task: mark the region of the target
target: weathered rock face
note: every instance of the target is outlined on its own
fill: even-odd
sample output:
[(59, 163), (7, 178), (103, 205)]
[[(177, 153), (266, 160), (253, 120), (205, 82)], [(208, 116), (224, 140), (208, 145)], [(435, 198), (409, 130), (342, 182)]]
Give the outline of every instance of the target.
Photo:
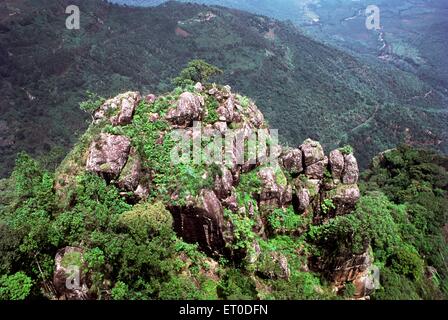
[(227, 99), (225, 103), (218, 107), (217, 112), (220, 121), (227, 122), (232, 122), (234, 118), (235, 108), (235, 100), (233, 96), (228, 99)]
[(203, 108), (205, 103), (203, 97), (189, 92), (185, 92), (180, 95), (176, 108), (171, 109), (168, 113), (167, 120), (177, 125), (183, 125), (187, 126), (191, 124), (194, 120), (200, 120), (203, 112)]
[(301, 187), (297, 189), (296, 194), (298, 201), (298, 208), (300, 211), (304, 211), (310, 206), (311, 202), (310, 196), (310, 192), (308, 189)]
[(277, 174), (272, 167), (268, 167), (260, 170), (258, 174), (261, 181), (260, 205), (262, 206), (277, 207), (281, 207), (286, 204), (292, 202), (292, 190), (291, 186), (287, 185), (286, 181), (282, 184), (278, 182)]
[(360, 197), (360, 192), (358, 186), (355, 184), (347, 185), (339, 184), (336, 188), (326, 193), (326, 197), (332, 200), (336, 207), (336, 215), (346, 214), (352, 211)]
[(215, 185), (214, 190), (219, 199), (224, 199), (228, 198), (231, 194), (234, 181), (233, 182), (233, 177), (232, 173), (228, 170), (226, 166), (222, 166), (221, 169), (221, 174), (218, 174), (215, 179)]
[(357, 255), (334, 257), (325, 261), (320, 261), (313, 263), (313, 268), (323, 273), (333, 284), (336, 288), (338, 290), (345, 287), (346, 283), (353, 283), (355, 287), (355, 294), (353, 298), (362, 299), (366, 299), (378, 287), (379, 277), (379, 270), (373, 264), (373, 258), (369, 249), (367, 251), (361, 254)]
[(299, 149), (291, 149), (283, 152), (280, 157), (280, 162), (284, 168), (288, 171), (293, 174), (298, 174), (302, 172), (303, 172), (302, 153), (303, 152)]
[(53, 282), (59, 300), (85, 300), (93, 298), (89, 292), (89, 280), (83, 269), (84, 269), (83, 251), (81, 248), (71, 247), (65, 247), (57, 252), (55, 259), (55, 268)]
[(119, 188), (128, 191), (134, 191), (138, 187), (140, 179), (142, 172), (141, 161), (139, 155), (132, 147), (128, 158), (126, 164), (120, 174), (117, 184)]
[(138, 92), (127, 92), (107, 101), (95, 112), (94, 117), (96, 122), (103, 120), (107, 118), (112, 124), (116, 126), (121, 125), (126, 125), (131, 123), (135, 109), (142, 98)]
[(344, 156), (340, 150), (335, 150), (330, 153), (329, 160), (332, 177), (335, 180), (341, 180), (343, 171), (344, 169), (344, 165), (345, 159), (344, 161)]
[(110, 180), (117, 178), (120, 174), (127, 161), (131, 146), (130, 140), (126, 137), (107, 134), (102, 133), (99, 138), (91, 144), (89, 151), (89, 155), (86, 166), (86, 170), (89, 171), (94, 172)]
[(328, 159), (326, 156), (324, 159), (316, 162), (306, 167), (305, 174), (305, 175), (311, 179), (323, 179), (325, 170), (328, 164)]
[(221, 203), (212, 190), (202, 190), (199, 199), (196, 200), (195, 203), (185, 207), (174, 207), (170, 208), (174, 219), (174, 230), (186, 241), (192, 243), (198, 243), (203, 250), (210, 253), (215, 253), (222, 249), (225, 244), (223, 236), (226, 226), (224, 221), (223, 210)]
[(323, 149), (320, 143), (312, 140), (311, 139), (307, 139), (300, 147), (303, 153), (304, 162), (306, 166), (309, 166), (316, 163), (316, 162), (324, 160), (325, 157)]
[(359, 174), (359, 170), (356, 158), (351, 154), (344, 156), (344, 168), (342, 177), (344, 185), (345, 184), (356, 184), (358, 181)]

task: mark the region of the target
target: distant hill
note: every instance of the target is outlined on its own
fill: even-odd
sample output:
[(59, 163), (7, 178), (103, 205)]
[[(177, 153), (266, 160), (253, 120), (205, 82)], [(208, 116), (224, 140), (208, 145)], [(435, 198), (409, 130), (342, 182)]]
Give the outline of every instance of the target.
[[(183, 2), (203, 3), (210, 5), (218, 5), (235, 8), (283, 20), (290, 20), (298, 26), (308, 35), (320, 41), (327, 42), (344, 50), (356, 55), (360, 54), (390, 62), (404, 70), (411, 71), (436, 86), (442, 86), (448, 90), (448, 67), (444, 60), (444, 54), (447, 50), (448, 18), (448, 3), (443, 0), (418, 0), (414, 1), (400, 0), (379, 0), (374, 3), (380, 10), (381, 31), (367, 30), (365, 26), (365, 9), (373, 3), (369, 0), (350, 1), (330, 0), (210, 0), (179, 0)], [(151, 6), (166, 2), (161, 0), (113, 0), (112, 2), (138, 6)]]
[[(419, 79), (412, 73), (401, 72), (394, 67), (380, 63), (367, 63), (331, 47), (319, 43), (306, 36), (292, 24), (235, 10), (194, 4), (171, 3), (152, 8), (135, 8), (112, 5), (102, 1), (23, 0), (19, 1), (5, 1), (0, 4), (0, 90), (1, 96), (0, 145), (1, 177), (10, 172), (18, 150), (25, 150), (34, 155), (46, 156), (45, 163), (55, 164), (76, 139), (74, 133), (84, 131), (86, 116), (78, 108), (78, 103), (85, 98), (87, 89), (108, 97), (131, 88), (140, 90), (144, 93), (165, 91), (171, 88), (171, 80), (192, 58), (201, 58), (223, 69), (223, 76), (214, 80), (232, 85), (233, 90), (243, 92), (253, 97), (273, 128), (278, 128), (284, 141), (294, 145), (308, 137), (321, 141), (328, 148), (352, 143), (362, 166), (366, 165), (374, 154), (404, 141), (421, 146), (434, 146), (443, 151), (447, 151), (446, 133), (447, 113), (445, 96)], [(81, 7), (81, 30), (65, 30), (66, 6), (75, 3)]]

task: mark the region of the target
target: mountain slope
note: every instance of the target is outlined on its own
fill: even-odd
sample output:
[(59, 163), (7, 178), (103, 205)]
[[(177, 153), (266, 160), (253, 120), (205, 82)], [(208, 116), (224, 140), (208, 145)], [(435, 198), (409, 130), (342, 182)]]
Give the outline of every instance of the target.
[[(448, 87), (448, 71), (442, 55), (447, 51), (446, 42), (446, 36), (448, 28), (448, 6), (445, 0), (419, 0), (415, 1), (399, 0), (379, 0), (374, 3), (380, 10), (381, 30), (368, 30), (365, 26), (366, 16), (365, 12), (367, 7), (372, 4), (370, 0), (350, 1), (328, 0), (261, 0), (257, 1), (245, 0), (197, 0), (193, 1), (186, 0), (182, 2), (191, 2), (230, 7), (283, 20), (290, 20), (302, 29), (308, 35), (320, 41), (329, 43), (355, 55), (366, 55), (372, 58), (389, 62), (405, 70), (411, 71), (436, 86)], [(112, 2), (138, 6), (152, 6), (165, 2), (161, 0), (115, 0)]]
[[(0, 21), (0, 66), (2, 99), (0, 105), (4, 120), (0, 122), (2, 175), (9, 173), (18, 150), (25, 150), (35, 155), (51, 154), (44, 161), (55, 164), (74, 139), (72, 133), (85, 128), (85, 117), (76, 106), (88, 89), (107, 97), (131, 88), (140, 89), (143, 93), (163, 91), (171, 87), (170, 80), (189, 60), (199, 57), (223, 69), (225, 74), (216, 80), (228, 83), (236, 90), (245, 92), (254, 98), (273, 128), (278, 128), (283, 139), (293, 145), (309, 136), (319, 140), (328, 148), (347, 143), (353, 144), (363, 167), (367, 164), (371, 156), (404, 140), (419, 145), (436, 146), (446, 152), (446, 98), (411, 74), (380, 64), (365, 64), (342, 52), (314, 41), (306, 37), (292, 25), (234, 10), (190, 4), (171, 3), (153, 8), (127, 8), (110, 5), (101, 1), (37, 1), (21, 0), (1, 3), (4, 14)], [(78, 2), (82, 12), (81, 30), (65, 30), (65, 6)]]

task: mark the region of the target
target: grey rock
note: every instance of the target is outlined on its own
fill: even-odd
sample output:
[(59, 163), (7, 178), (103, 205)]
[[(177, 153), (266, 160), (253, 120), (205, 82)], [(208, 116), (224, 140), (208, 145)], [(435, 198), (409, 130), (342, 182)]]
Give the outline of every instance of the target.
[(130, 140), (126, 137), (102, 133), (98, 139), (91, 144), (87, 161), (86, 168), (87, 171), (94, 172), (110, 179), (116, 179), (120, 174), (127, 161), (129, 155), (131, 144)]
[(337, 180), (341, 180), (342, 174), (344, 169), (344, 165), (345, 159), (344, 161), (344, 156), (340, 150), (334, 150), (330, 153), (329, 158), (329, 160), (331, 172), (333, 179)]
[(167, 116), (167, 120), (175, 124), (180, 125), (190, 125), (193, 121), (200, 120), (203, 112), (203, 107), (205, 103), (203, 97), (189, 92), (185, 92), (180, 95), (176, 107), (169, 110)]
[(302, 151), (298, 149), (288, 149), (290, 150), (283, 151), (283, 152), (280, 156), (280, 162), (284, 168), (288, 171), (293, 174), (298, 174), (302, 172), (303, 170), (302, 155)]
[(311, 179), (323, 179), (325, 170), (328, 164), (328, 158), (324, 156), (324, 159), (307, 166), (305, 170), (305, 175)]
[(53, 277), (53, 284), (56, 291), (57, 297), (60, 300), (87, 300), (92, 298), (89, 292), (89, 286), (88, 284), (89, 280), (86, 274), (86, 270), (83, 257), (83, 249), (75, 247), (66, 247), (59, 250), (58, 251), (55, 257), (55, 269)]
[(358, 182), (359, 174), (359, 170), (356, 158), (355, 159), (354, 155), (350, 154), (351, 155), (345, 155), (344, 158), (344, 168), (342, 176), (342, 180), (344, 184), (355, 184)]
[(139, 156), (135, 149), (131, 148), (130, 154), (128, 158), (127, 162), (121, 173), (117, 184), (120, 189), (130, 191), (134, 191), (138, 186), (141, 175), (141, 161)]

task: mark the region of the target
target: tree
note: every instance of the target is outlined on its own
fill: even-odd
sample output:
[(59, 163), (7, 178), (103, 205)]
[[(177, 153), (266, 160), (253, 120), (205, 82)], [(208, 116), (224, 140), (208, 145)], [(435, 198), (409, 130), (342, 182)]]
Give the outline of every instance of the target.
[(92, 118), (93, 121), (93, 114), (96, 110), (100, 108), (101, 106), (105, 101), (105, 99), (94, 93), (87, 91), (87, 100), (84, 101), (79, 104), (80, 109), (85, 112), (89, 114)]
[(173, 82), (176, 86), (180, 86), (180, 87), (189, 85), (193, 85), (198, 82), (204, 83), (207, 82), (210, 77), (223, 73), (223, 71), (215, 66), (209, 64), (203, 60), (193, 60), (188, 63), (186, 68), (181, 71), (180, 75), (173, 80)]

